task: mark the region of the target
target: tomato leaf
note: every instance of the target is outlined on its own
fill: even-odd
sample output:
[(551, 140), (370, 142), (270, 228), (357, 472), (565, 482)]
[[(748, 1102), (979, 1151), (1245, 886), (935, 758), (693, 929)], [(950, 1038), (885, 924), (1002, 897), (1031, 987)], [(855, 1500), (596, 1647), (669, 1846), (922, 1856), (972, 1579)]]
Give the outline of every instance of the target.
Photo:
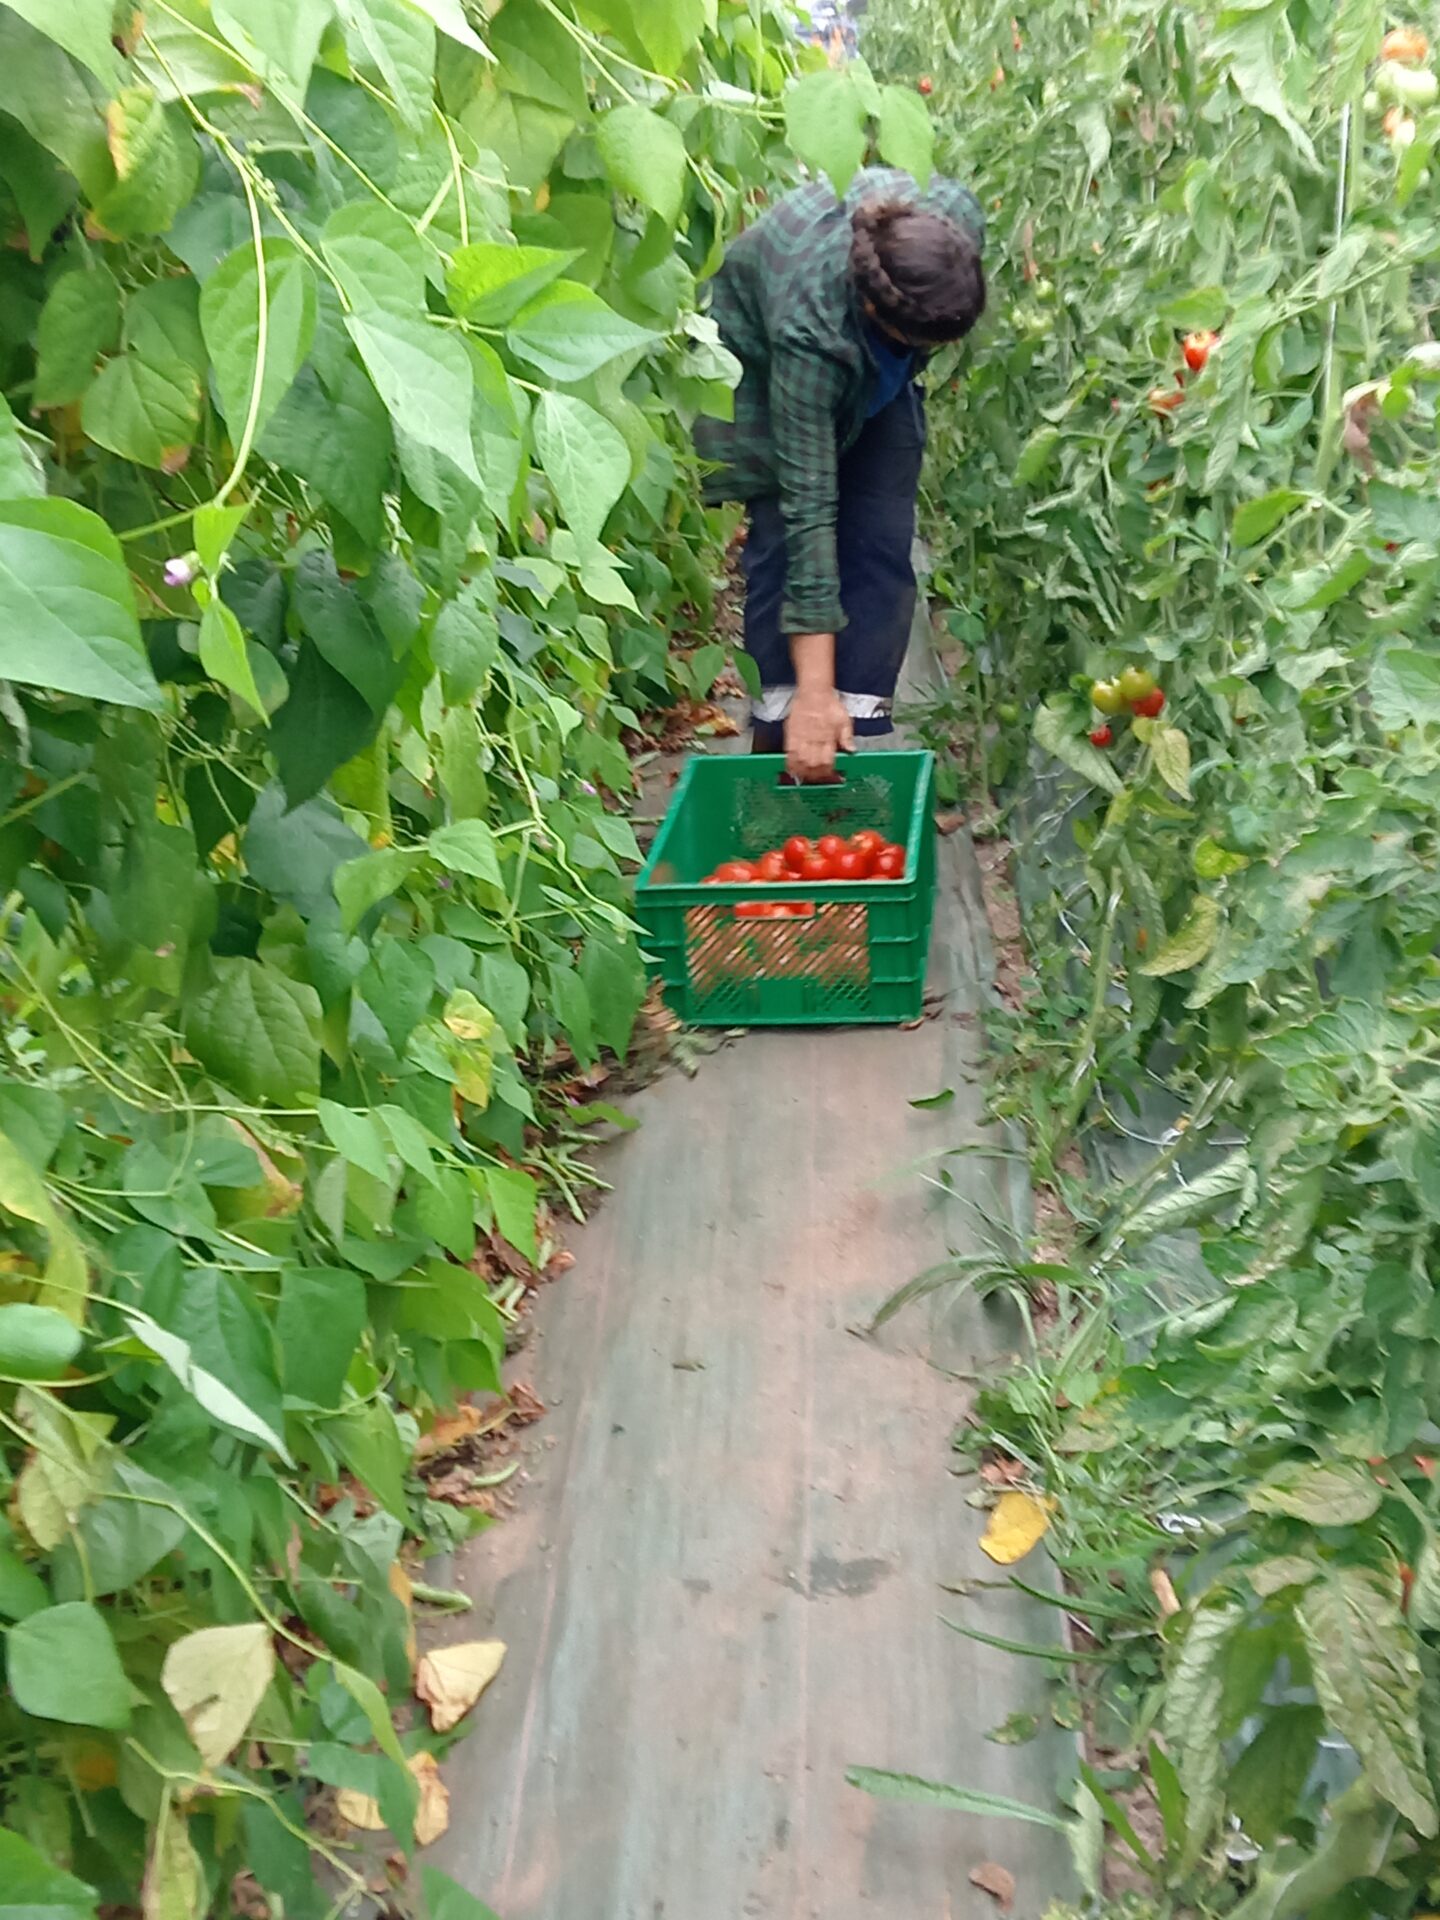
[(1247, 1834), (1261, 1846), (1271, 1846), (1295, 1815), (1316, 1758), (1318, 1743), (1326, 1725), (1323, 1713), (1314, 1705), (1290, 1703), (1271, 1708), (1260, 1730), (1233, 1764), (1227, 1792)]
[(1237, 546), (1246, 547), (1254, 545), (1268, 538), (1295, 509), (1305, 503), (1308, 496), (1295, 488), (1279, 487), (1257, 499), (1242, 503), (1235, 511), (1232, 521), (1232, 536)]
[(1222, 1809), (1225, 1754), (1221, 1742), (1225, 1677), (1232, 1639), (1244, 1621), (1244, 1609), (1232, 1599), (1221, 1597), (1193, 1612), (1168, 1673), (1163, 1707), (1166, 1741), (1173, 1755), (1188, 1811), (1188, 1840), (1181, 1859), (1184, 1869), (1192, 1865), (1210, 1839)]
[(1398, 731), (1408, 726), (1440, 724), (1440, 657), (1413, 648), (1389, 647), (1381, 654), (1371, 669), (1371, 695), (1376, 717), (1382, 726)]
[(1382, 1495), (1376, 1480), (1356, 1465), (1295, 1461), (1281, 1468), (1250, 1491), (1247, 1502), (1253, 1511), (1288, 1515), (1317, 1526), (1340, 1526), (1366, 1520), (1378, 1510)]
[(1418, 1712), (1421, 1675), (1413, 1638), (1399, 1613), (1399, 1589), (1374, 1570), (1357, 1566), (1336, 1566), (1304, 1592), (1296, 1612), (1310, 1656), (1315, 1690), (1330, 1722), (1358, 1753), (1371, 1786), (1429, 1838), (1440, 1824), (1419, 1735)]
[(1039, 746), (1064, 762), (1092, 784), (1111, 794), (1121, 793), (1123, 784), (1114, 767), (1080, 730), (1072, 704), (1068, 702), (1046, 702), (1037, 712), (1034, 727), (1034, 737)]
[(1187, 800), (1191, 797), (1189, 782), (1191, 763), (1190, 745), (1186, 735), (1182, 730), (1172, 727), (1160, 727), (1152, 734), (1150, 745), (1156, 769), (1167, 787), (1181, 798)]

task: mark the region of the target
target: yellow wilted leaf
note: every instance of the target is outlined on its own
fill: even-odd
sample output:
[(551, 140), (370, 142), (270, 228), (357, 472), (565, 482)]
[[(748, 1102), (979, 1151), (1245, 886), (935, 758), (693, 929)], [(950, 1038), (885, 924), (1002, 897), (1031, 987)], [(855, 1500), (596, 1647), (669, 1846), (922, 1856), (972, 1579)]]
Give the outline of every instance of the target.
[(419, 1698), (429, 1706), (432, 1726), (439, 1733), (453, 1728), (474, 1705), (499, 1672), (507, 1651), (504, 1642), (488, 1641), (438, 1648), (421, 1658), (414, 1687)]
[(341, 1816), (351, 1827), (368, 1832), (380, 1832), (386, 1829), (377, 1803), (373, 1798), (354, 1789), (345, 1788), (338, 1791), (336, 1805)]
[(418, 1847), (429, 1846), (447, 1831), (449, 1824), (449, 1792), (440, 1774), (438, 1763), (432, 1754), (423, 1752), (413, 1757), (409, 1764), (420, 1785), (420, 1801), (415, 1820), (415, 1839)]
[(997, 1564), (1008, 1566), (1018, 1562), (1031, 1552), (1048, 1530), (1053, 1503), (1040, 1500), (1021, 1490), (1003, 1494), (992, 1513), (985, 1533), (980, 1543), (983, 1551)]
[(205, 1766), (214, 1768), (227, 1760), (242, 1740), (274, 1674), (275, 1656), (269, 1628), (262, 1622), (196, 1630), (172, 1644), (165, 1655), (160, 1684), (184, 1721)]
[[(419, 1799), (414, 1828), (416, 1844), (421, 1847), (431, 1844), (448, 1830), (450, 1797), (434, 1756), (426, 1751), (410, 1757), (408, 1765), (419, 1786)], [(368, 1832), (382, 1832), (386, 1828), (377, 1803), (372, 1797), (353, 1789), (341, 1789), (337, 1796), (337, 1808), (342, 1818), (355, 1829)]]

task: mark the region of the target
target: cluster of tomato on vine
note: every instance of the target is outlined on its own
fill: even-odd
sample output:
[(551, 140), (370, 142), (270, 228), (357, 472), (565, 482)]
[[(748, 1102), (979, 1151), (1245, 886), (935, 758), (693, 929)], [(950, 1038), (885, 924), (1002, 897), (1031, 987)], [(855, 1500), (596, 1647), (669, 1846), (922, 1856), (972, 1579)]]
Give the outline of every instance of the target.
[(1165, 707), (1166, 697), (1153, 675), (1146, 670), (1132, 665), (1126, 667), (1114, 680), (1098, 680), (1093, 683), (1090, 694), (1092, 706), (1107, 719), (1089, 733), (1092, 746), (1105, 750), (1113, 744), (1114, 732), (1108, 720), (1128, 712), (1136, 718), (1156, 719)]

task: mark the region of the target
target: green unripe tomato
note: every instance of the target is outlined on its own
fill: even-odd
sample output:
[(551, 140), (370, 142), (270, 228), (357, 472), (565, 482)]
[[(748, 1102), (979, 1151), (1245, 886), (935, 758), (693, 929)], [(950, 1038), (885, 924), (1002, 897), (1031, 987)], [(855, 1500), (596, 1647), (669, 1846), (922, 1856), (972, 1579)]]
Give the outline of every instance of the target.
[(1091, 700), (1094, 707), (1102, 713), (1111, 716), (1119, 715), (1124, 711), (1128, 703), (1120, 685), (1113, 681), (1096, 681), (1091, 688)]
[(1393, 62), (1386, 62), (1379, 69), (1376, 76), (1376, 89), (1380, 96), (1407, 107), (1422, 107), (1432, 105), (1440, 94), (1440, 82), (1432, 71), (1427, 68), (1412, 70)]
[(1156, 690), (1157, 683), (1153, 675), (1141, 668), (1129, 666), (1119, 676), (1118, 689), (1124, 703), (1130, 704), (1143, 699)]
[(998, 704), (996, 709), (997, 717), (1002, 724), (1009, 725), (1017, 724), (1020, 719), (1020, 710), (1017, 704), (1011, 701), (1005, 701)]

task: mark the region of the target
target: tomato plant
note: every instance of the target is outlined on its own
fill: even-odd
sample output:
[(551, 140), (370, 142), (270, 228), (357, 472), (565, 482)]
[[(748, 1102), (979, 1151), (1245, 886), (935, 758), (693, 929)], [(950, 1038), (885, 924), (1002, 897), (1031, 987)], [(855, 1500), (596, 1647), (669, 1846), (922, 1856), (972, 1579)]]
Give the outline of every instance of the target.
[[(1402, 27), (1370, 0), (1199, 10), (1119, 1), (1018, 7), (1020, 49), (993, 8), (871, 0), (865, 50), (881, 74), (935, 71), (942, 164), (979, 182), (996, 239), (991, 315), (954, 388), (943, 357), (934, 382), (926, 535), (948, 582), (969, 684), (945, 711), (986, 715), (1000, 693), (1033, 713), (1038, 776), (1000, 793), (1018, 844), (1035, 997), (1006, 1023), (1000, 1101), (1031, 1124), (1036, 1164), (1072, 1201), (1079, 1250), (1064, 1271), (1062, 1330), (980, 1400), (981, 1440), (1028, 1464), (1055, 1506), (1054, 1553), (1100, 1664), (1081, 1668), (1095, 1789), (1081, 1806), (1135, 1854), (1166, 1912), (1404, 1916), (1436, 1905), (1440, 1767), (1440, 1509), (1414, 1453), (1433, 1458), (1440, 1413), (1434, 1286), (1440, 1271), (1440, 987), (1434, 859), (1440, 783), (1440, 451), (1436, 445), (1434, 152), (1440, 130), (1424, 20)], [(1135, 703), (1134, 756), (1097, 753), (1086, 737), (1127, 663), (1165, 683)], [(1219, 334), (1198, 367), (1177, 342)], [(1125, 1794), (1151, 1804), (1126, 1832)]]

